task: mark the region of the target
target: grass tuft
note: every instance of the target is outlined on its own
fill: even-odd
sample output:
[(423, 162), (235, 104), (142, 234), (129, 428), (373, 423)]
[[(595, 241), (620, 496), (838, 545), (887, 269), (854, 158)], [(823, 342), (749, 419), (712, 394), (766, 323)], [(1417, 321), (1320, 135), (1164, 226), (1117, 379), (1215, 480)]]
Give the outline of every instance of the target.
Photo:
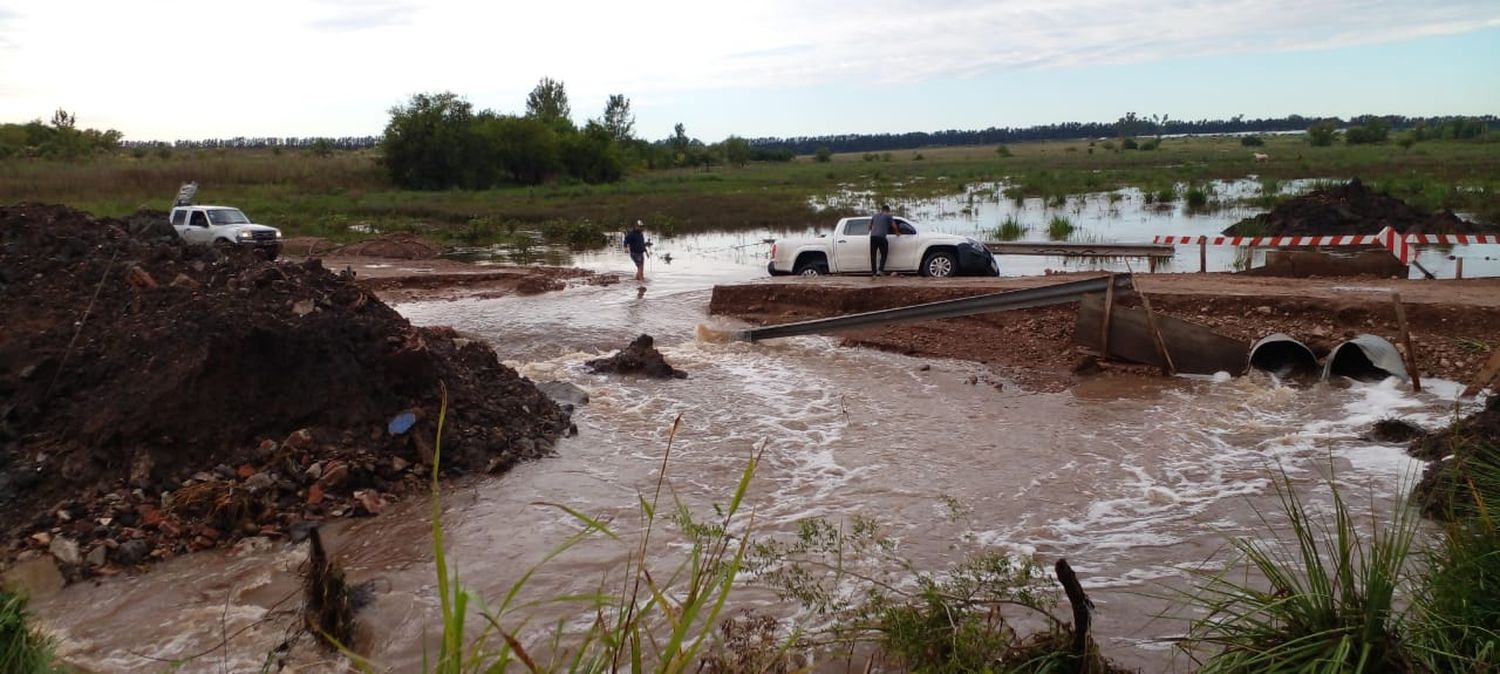
[(1048, 226), (1048, 232), (1049, 238), (1055, 241), (1065, 240), (1073, 234), (1076, 228), (1072, 221), (1064, 215), (1055, 215), (1050, 220)]

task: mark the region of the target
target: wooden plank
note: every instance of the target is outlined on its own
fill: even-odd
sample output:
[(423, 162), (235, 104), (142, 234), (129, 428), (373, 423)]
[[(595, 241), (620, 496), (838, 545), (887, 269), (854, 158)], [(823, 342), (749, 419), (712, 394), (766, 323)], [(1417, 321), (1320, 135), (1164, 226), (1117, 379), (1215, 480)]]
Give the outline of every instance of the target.
[[(1080, 303), (1074, 335), (1075, 343), (1103, 354), (1107, 357), (1161, 367), (1166, 365), (1155, 342), (1144, 310), (1116, 305), (1110, 313), (1110, 324), (1107, 350), (1103, 338), (1104, 311), (1104, 296), (1095, 294), (1083, 297)], [(1157, 313), (1155, 319), (1163, 341), (1173, 358), (1172, 365), (1177, 372), (1193, 374), (1213, 374), (1222, 370), (1238, 376), (1246, 371), (1249, 352), (1249, 343), (1221, 335), (1204, 326)]]
[(1421, 385), (1417, 365), (1416, 357), (1411, 340), (1403, 304), (1399, 293), (1391, 293), (1399, 330), (1403, 345), (1406, 365), (1414, 392), (1421, 392)]
[(1472, 397), (1476, 395), (1500, 374), (1500, 348), (1495, 348), (1485, 365), (1477, 376), (1462, 393), (1462, 397)]
[(1110, 319), (1111, 313), (1114, 307), (1114, 275), (1111, 274), (1110, 283), (1106, 292), (1103, 313), (1101, 336), (1101, 343), (1100, 354), (1107, 354), (1109, 346), (1109, 335)]
[(1148, 296), (1137, 288), (1136, 292), (1141, 299), (1149, 330), (1162, 361), (1162, 370), (1164, 375), (1173, 375), (1176, 370), (1169, 350), (1161, 333), (1149, 300)]

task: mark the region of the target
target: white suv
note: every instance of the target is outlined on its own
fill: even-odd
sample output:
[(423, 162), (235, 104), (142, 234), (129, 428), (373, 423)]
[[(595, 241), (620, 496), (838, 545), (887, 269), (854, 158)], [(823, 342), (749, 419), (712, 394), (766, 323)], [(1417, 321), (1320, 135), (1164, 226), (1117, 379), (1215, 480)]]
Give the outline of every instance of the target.
[(172, 208), (170, 216), (170, 222), (180, 237), (189, 245), (211, 245), (224, 248), (250, 247), (274, 261), (280, 254), (282, 234), (278, 229), (253, 223), (240, 209), (230, 207), (207, 205), (183, 205)]

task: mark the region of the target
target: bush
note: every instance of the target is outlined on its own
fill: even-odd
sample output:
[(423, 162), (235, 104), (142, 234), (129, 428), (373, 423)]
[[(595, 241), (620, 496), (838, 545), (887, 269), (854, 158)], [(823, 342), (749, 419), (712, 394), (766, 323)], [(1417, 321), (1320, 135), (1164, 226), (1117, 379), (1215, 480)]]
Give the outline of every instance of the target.
[(826, 146), (819, 146), (815, 152), (815, 160), (820, 163), (826, 163), (831, 162), (832, 153), (831, 149)]
[(1315, 147), (1326, 147), (1332, 145), (1336, 134), (1336, 127), (1333, 122), (1324, 121), (1309, 126), (1306, 132), (1309, 144)]
[(1258, 136), (1252, 135), (1242, 136), (1240, 140), (1241, 145), (1245, 147), (1257, 147), (1264, 146), (1264, 140)]
[(1132, 137), (1127, 137), (1122, 140), (1121, 145), (1122, 149), (1129, 150), (1135, 150), (1139, 148), (1138, 142)]
[(1001, 157), (1012, 157), (1013, 154), (1007, 145), (1002, 144), (996, 147), (996, 154)]
[(1349, 128), (1345, 134), (1345, 142), (1349, 145), (1382, 143), (1388, 140), (1390, 126), (1388, 122), (1382, 118), (1371, 118), (1366, 124)]

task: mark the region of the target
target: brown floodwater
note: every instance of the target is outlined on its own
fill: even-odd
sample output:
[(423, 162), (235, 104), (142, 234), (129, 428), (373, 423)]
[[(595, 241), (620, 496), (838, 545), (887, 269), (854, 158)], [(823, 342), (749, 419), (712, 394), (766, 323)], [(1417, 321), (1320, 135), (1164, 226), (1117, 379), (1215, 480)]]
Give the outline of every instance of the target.
[[(756, 344), (700, 342), (692, 337), (709, 300), (701, 278), (670, 280), (663, 272), (644, 295), (632, 285), (578, 287), (542, 296), (407, 305), (399, 308), (417, 323), (448, 323), (490, 338), (503, 358), (533, 380), (568, 380), (593, 398), (576, 412), (579, 436), (559, 442), (555, 457), (520, 466), (504, 476), (471, 478), (446, 485), (442, 507), (449, 559), (476, 600), (493, 608), (521, 576), (579, 527), (555, 502), (616, 523), (628, 543), (592, 540), (548, 562), (527, 585), (528, 598), (553, 597), (616, 583), (638, 521), (638, 495), (651, 492), (674, 418), (681, 417), (668, 470), (667, 492), (704, 514), (726, 501), (753, 450), (764, 446), (764, 458), (746, 497), (755, 514), (755, 537), (790, 537), (802, 518), (872, 517), (900, 542), (899, 551), (926, 568), (940, 568), (971, 548), (1035, 555), (1048, 568), (1059, 556), (1069, 559), (1097, 606), (1094, 636), (1110, 658), (1147, 671), (1189, 671), (1192, 665), (1162, 640), (1181, 633), (1187, 611), (1164, 597), (1189, 586), (1189, 571), (1222, 565), (1231, 536), (1266, 536), (1262, 514), (1276, 522), (1272, 476), (1280, 465), (1313, 503), (1327, 501), (1320, 475), (1332, 468), (1358, 510), (1385, 515), (1415, 466), (1398, 447), (1375, 445), (1358, 437), (1375, 419), (1396, 415), (1433, 427), (1452, 418), (1457, 384), (1424, 380), (1425, 393), (1413, 394), (1394, 383), (1292, 388), (1261, 377), (1097, 378), (1064, 393), (1029, 393), (982, 365), (839, 347), (831, 338), (811, 337)], [(75, 585), (32, 604), (69, 661), (100, 672), (160, 671), (191, 656), (180, 671), (257, 671), (298, 624), (297, 572), (304, 548), (277, 543), (178, 558), (140, 575)], [(381, 671), (417, 671), (436, 645), (438, 606), (428, 502), (415, 497), (372, 519), (335, 523), (327, 531), (350, 580), (373, 588), (357, 649)], [(653, 333), (670, 363), (691, 373), (687, 380), (620, 379), (588, 373), (582, 363), (642, 332)], [(731, 602), (794, 620), (801, 613), (751, 586)], [(306, 670), (340, 669), (343, 659), (308, 647), (305, 639), (291, 657)], [(550, 606), (520, 637), (538, 643), (551, 621), (590, 619)], [(653, 560), (667, 567), (685, 551), (671, 543), (653, 547)], [(965, 516), (952, 517), (949, 502), (962, 504)]]

